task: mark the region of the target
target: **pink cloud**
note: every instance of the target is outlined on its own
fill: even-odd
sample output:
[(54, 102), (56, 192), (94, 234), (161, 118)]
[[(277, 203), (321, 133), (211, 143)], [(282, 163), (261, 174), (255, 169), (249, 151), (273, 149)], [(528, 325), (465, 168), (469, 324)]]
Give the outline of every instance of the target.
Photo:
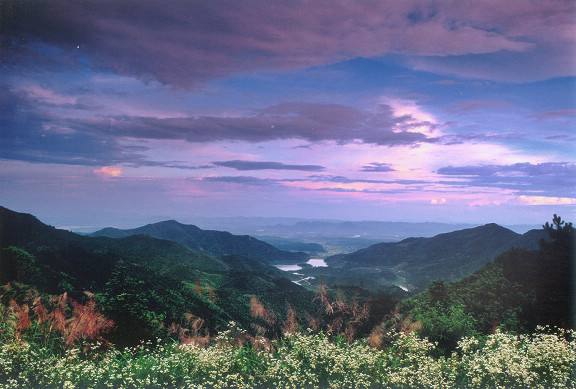
[(519, 196), (518, 198), (521, 203), (529, 205), (576, 205), (576, 198), (564, 197), (535, 196)]
[(101, 176), (106, 177), (119, 177), (123, 175), (123, 170), (121, 167), (115, 166), (104, 166), (97, 169), (93, 170), (93, 172)]
[(482, 199), (477, 199), (470, 202), (467, 204), (471, 207), (479, 207), (494, 206), (498, 206), (503, 204), (503, 200), (495, 200), (491, 199), (481, 198)]

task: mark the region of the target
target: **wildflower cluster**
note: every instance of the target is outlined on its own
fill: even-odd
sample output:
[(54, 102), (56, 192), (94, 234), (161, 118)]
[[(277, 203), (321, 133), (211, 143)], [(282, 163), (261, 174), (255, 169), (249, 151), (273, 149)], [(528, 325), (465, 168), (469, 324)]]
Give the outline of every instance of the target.
[(414, 334), (394, 333), (384, 334), (389, 341), (380, 348), (374, 348), (365, 340), (348, 343), (344, 337), (331, 337), (323, 333), (288, 333), (281, 339), (272, 342), (272, 347), (267, 349), (254, 347), (254, 342), (242, 342), (247, 333), (232, 323), (230, 328), (211, 340), (209, 345), (170, 343), (158, 340), (146, 342), (131, 348), (104, 347), (95, 341), (91, 347), (73, 348), (57, 352), (41, 345), (15, 339), (0, 345), (0, 388), (39, 387), (132, 388), (221, 387), (277, 387), (281, 388), (310, 387), (358, 388), (379, 387), (510, 387), (576, 388), (576, 337), (574, 331), (540, 328), (533, 335), (516, 335), (498, 332), (483, 338), (470, 337), (462, 339), (457, 350), (451, 356), (437, 356), (437, 345)]
[(462, 382), (471, 387), (493, 387), (502, 386), (509, 387), (562, 388), (575, 386), (576, 378), (576, 332), (572, 330), (554, 329), (547, 327), (538, 327), (536, 333), (529, 335), (518, 335), (503, 333), (499, 331), (487, 337), (483, 342), (473, 338), (466, 338), (460, 341), (458, 346), (461, 356), (456, 359), (458, 363), (458, 371)]

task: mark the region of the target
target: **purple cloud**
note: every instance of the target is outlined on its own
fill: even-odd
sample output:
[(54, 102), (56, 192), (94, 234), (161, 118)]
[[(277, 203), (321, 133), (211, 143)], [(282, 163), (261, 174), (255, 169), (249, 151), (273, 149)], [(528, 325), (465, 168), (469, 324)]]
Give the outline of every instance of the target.
[[(260, 70), (303, 68), (333, 63), (359, 57), (376, 57), (391, 53), (437, 57), (506, 52), (514, 53), (531, 51), (535, 46), (554, 54), (546, 57), (558, 62), (551, 71), (563, 74), (571, 70), (557, 57), (563, 52), (568, 55), (567, 43), (573, 44), (568, 21), (574, 8), (571, 1), (531, 2), (515, 0), (490, 5), (485, 2), (464, 5), (449, 3), (434, 4), (423, 1), (313, 1), (270, 2), (264, 0), (191, 2), (183, 0), (173, 0), (161, 3), (149, 0), (92, 0), (86, 1), (54, 0), (35, 3), (33, 8), (27, 3), (17, 4), (14, 16), (4, 31), (2, 40), (18, 54), (9, 57), (20, 58), (27, 53), (43, 58), (43, 53), (29, 49), (38, 42), (59, 47), (63, 53), (50, 59), (68, 64), (82, 62), (87, 56), (93, 64), (115, 71), (180, 87), (189, 87), (210, 79)], [(536, 66), (546, 66), (540, 61)]]
[[(312, 175), (300, 178), (264, 178), (249, 176), (218, 176), (191, 179), (211, 182), (231, 183), (240, 185), (296, 188), (303, 190), (359, 193), (376, 193), (441, 192), (451, 191), (457, 188), (472, 190), (474, 194), (487, 193), (486, 188), (495, 188), (513, 191), (517, 195), (555, 196), (562, 197), (576, 197), (576, 164), (564, 162), (551, 162), (539, 164), (523, 163), (508, 165), (486, 165), (454, 167), (450, 166), (439, 169), (437, 173), (451, 179), (435, 179), (423, 180), (397, 179), (377, 180), (331, 175)], [(330, 186), (329, 184), (389, 184), (402, 185), (402, 187), (389, 188), (385, 187), (363, 188)], [(329, 185), (321, 187), (307, 187), (305, 183), (324, 183)], [(289, 183), (302, 183), (304, 186), (293, 186)]]
[(260, 161), (230, 160), (232, 161), (219, 161), (213, 162), (213, 165), (231, 168), (244, 171), (257, 170), (284, 170), (307, 171), (321, 171), (325, 170), (325, 167), (318, 165), (309, 165), (287, 164), (278, 162)]
[(348, 184), (357, 183), (384, 184), (404, 184), (409, 185), (430, 183), (430, 181), (423, 180), (405, 179), (397, 179), (377, 180), (373, 179), (351, 178), (342, 176), (328, 175), (311, 175), (306, 178), (306, 181), (321, 182), (327, 182)]
[(557, 196), (576, 196), (576, 164), (567, 162), (549, 162), (540, 164), (522, 163), (507, 165), (486, 165), (453, 167), (449, 166), (438, 169), (437, 173), (445, 176), (458, 177), (465, 180), (456, 182), (440, 182), (444, 184), (458, 186), (489, 187), (496, 187), (514, 190), (521, 194), (537, 194)]
[(0, 123), (3, 129), (0, 135), (0, 157), (7, 159), (80, 165), (125, 164), (136, 166), (153, 166), (183, 169), (204, 169), (215, 166), (231, 167), (240, 170), (259, 170), (266, 169), (312, 171), (322, 171), (325, 167), (318, 165), (284, 164), (276, 162), (219, 161), (212, 165), (196, 165), (178, 161), (152, 161), (145, 155), (148, 150), (147, 146), (128, 144), (121, 140), (127, 138), (161, 140), (182, 140), (194, 143), (230, 141), (260, 142), (289, 139), (302, 139), (310, 142), (333, 141), (341, 144), (359, 142), (388, 146), (401, 145), (416, 145), (423, 142), (434, 142), (438, 140), (412, 130), (416, 120), (408, 116), (395, 116), (390, 106), (380, 104), (375, 111), (367, 111), (344, 105), (315, 103), (284, 103), (275, 105), (241, 116), (217, 116), (157, 117), (96, 115), (93, 111), (77, 104), (77, 98), (61, 95), (44, 88), (20, 89), (6, 86), (0, 93), (1, 111)]
[(322, 183), (345, 184), (365, 183), (374, 184), (400, 184), (409, 186), (413, 185), (420, 189), (422, 184), (432, 184), (432, 181), (420, 180), (399, 179), (379, 180), (375, 180), (356, 178), (351, 178), (342, 176), (322, 175), (312, 175), (301, 178), (263, 178), (252, 176), (217, 176), (195, 177), (191, 177), (190, 180), (195, 181), (220, 182), (246, 185), (271, 186), (286, 186), (285, 183)]
[(461, 113), (466, 113), (475, 111), (498, 110), (508, 109), (513, 108), (512, 104), (506, 101), (502, 100), (494, 100), (475, 99), (471, 100), (464, 100), (454, 104), (450, 107), (450, 111), (458, 114)]
[(368, 189), (355, 189), (349, 188), (327, 187), (322, 187), (324, 188), (304, 189), (307, 190), (317, 191), (324, 192), (351, 193), (376, 194), (399, 194), (412, 193), (421, 190), (420, 188), (409, 188), (409, 187), (402, 189), (384, 189), (380, 190)]
[(449, 166), (438, 169), (439, 174), (447, 175), (470, 176), (493, 176), (504, 177), (508, 176), (513, 177), (525, 177), (560, 176), (558, 175), (576, 177), (576, 164), (565, 162), (549, 162), (547, 163), (534, 164), (528, 163), (519, 163), (508, 165), (489, 165), (467, 166), (455, 167)]
[(537, 120), (571, 120), (576, 118), (576, 109), (559, 109), (557, 110), (552, 110), (540, 112), (533, 114), (532, 117)]
[(406, 145), (437, 141), (419, 132), (410, 131), (415, 127), (430, 126), (425, 122), (419, 122), (409, 116), (395, 116), (388, 105), (378, 105), (378, 110), (371, 112), (336, 104), (308, 103), (281, 103), (245, 116), (203, 116), (168, 118), (132, 116), (97, 118), (76, 121), (73, 125), (78, 127), (89, 133), (105, 134), (111, 136), (153, 139), (178, 139), (190, 142), (206, 142), (232, 140), (251, 142), (260, 142), (284, 139), (301, 139), (309, 141), (335, 141), (339, 143), (361, 142), (382, 145)]
[[(250, 176), (209, 176), (201, 178), (201, 181), (209, 182), (224, 183), (228, 183), (245, 185), (254, 186), (274, 186), (278, 185), (278, 181), (273, 179), (261, 178)], [(195, 181), (198, 178), (192, 178), (191, 180)]]
[(63, 164), (95, 166), (105, 164), (113, 164), (126, 161), (135, 162), (141, 162), (142, 158), (138, 154), (141, 149), (120, 146), (114, 139), (95, 133), (89, 134), (75, 131), (56, 117), (44, 111), (36, 100), (29, 100), (29, 96), (18, 92), (9, 87), (0, 85), (0, 143), (0, 158), (6, 159)]
[[(452, 56), (424, 56), (411, 58), (408, 62), (416, 69), (442, 74), (455, 75), (460, 77), (485, 79), (509, 82), (523, 82), (575, 75), (576, 61), (574, 54), (576, 50), (576, 32), (574, 28), (574, 16), (576, 12), (576, 3), (568, 0), (548, 1), (531, 1), (513, 0), (503, 3), (497, 0), (489, 0), (474, 3), (454, 2), (440, 10), (443, 16), (454, 21), (464, 20), (475, 25), (489, 26), (504, 36), (513, 37), (526, 43), (529, 46), (522, 50), (508, 50), (479, 53), (463, 53)], [(470, 40), (471, 45), (476, 44)]]
[(392, 168), (390, 164), (387, 163), (373, 162), (363, 166), (360, 171), (367, 172), (390, 172), (396, 170)]
[[(213, 168), (213, 165), (195, 165), (180, 161), (152, 161), (142, 154), (148, 151), (147, 147), (122, 144), (116, 137), (109, 134), (83, 130), (83, 126), (78, 126), (79, 119), (66, 118), (67, 115), (76, 115), (75, 110), (85, 110), (85, 107), (69, 101), (65, 98), (46, 92), (41, 97), (38, 91), (32, 94), (29, 89), (19, 90), (0, 84), (0, 155), (2, 159), (44, 163), (93, 166), (122, 164), (130, 166), (138, 166), (161, 167), (191, 170)], [(61, 109), (71, 110), (63, 114), (44, 109), (56, 105)]]

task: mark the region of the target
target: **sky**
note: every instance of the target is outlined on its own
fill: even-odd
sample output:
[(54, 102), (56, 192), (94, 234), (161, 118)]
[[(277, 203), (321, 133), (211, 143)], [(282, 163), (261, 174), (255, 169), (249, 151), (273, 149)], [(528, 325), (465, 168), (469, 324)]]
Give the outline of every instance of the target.
[(167, 218), (193, 222), (195, 217), (244, 216), (519, 224), (541, 224), (557, 213), (573, 221), (576, 207), (576, 1), (375, 1), (306, 0), (189, 1), (113, 0), (59, 1), (8, 0), (0, 2), (0, 205), (34, 214), (52, 225), (78, 227), (114, 225), (131, 226)]

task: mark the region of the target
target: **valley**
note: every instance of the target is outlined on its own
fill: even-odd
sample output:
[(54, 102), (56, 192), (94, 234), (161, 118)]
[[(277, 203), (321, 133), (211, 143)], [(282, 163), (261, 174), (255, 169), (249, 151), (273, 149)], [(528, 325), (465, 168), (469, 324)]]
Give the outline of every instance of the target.
[[(305, 285), (311, 286), (313, 281), (317, 278), (311, 276), (307, 276), (302, 273), (297, 272), (309, 268), (324, 267), (328, 266), (323, 258), (311, 258), (304, 263), (300, 264), (292, 265), (274, 265), (279, 269), (290, 274), (286, 276), (289, 276), (295, 284), (302, 286)], [(294, 280), (294, 275), (296, 277)]]

